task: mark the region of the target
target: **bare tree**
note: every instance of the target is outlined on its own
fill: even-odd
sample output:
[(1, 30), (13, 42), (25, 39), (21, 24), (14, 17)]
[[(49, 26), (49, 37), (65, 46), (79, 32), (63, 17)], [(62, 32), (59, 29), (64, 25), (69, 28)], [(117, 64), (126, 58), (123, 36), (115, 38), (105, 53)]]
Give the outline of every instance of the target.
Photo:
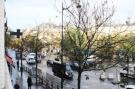
[[(110, 26), (111, 18), (113, 16), (114, 12), (114, 7), (112, 4), (110, 7), (109, 3), (110, 4), (107, 0), (101, 0), (92, 4), (91, 0), (82, 0), (76, 3), (71, 0), (71, 2), (67, 2), (72, 4), (70, 7), (66, 8), (66, 14), (68, 19), (65, 20), (68, 22), (67, 29), (65, 32), (63, 43), (64, 47), (63, 49), (64, 55), (70, 57), (68, 58), (78, 62), (79, 66), (78, 71), (78, 89), (80, 89), (81, 77), (81, 75), (84, 70), (88, 56), (92, 55), (99, 51), (101, 48), (110, 46), (111, 48), (118, 43), (123, 41), (122, 39), (116, 40), (118, 41), (110, 40), (111, 39), (116, 38), (122, 31), (112, 36), (110, 35), (111, 33), (109, 29), (111, 28), (105, 29)], [(109, 44), (96, 44), (99, 43), (99, 39), (101, 38), (101, 35), (104, 35), (109, 38), (107, 38), (105, 43), (107, 43)], [(112, 53), (109, 54), (113, 55)], [(105, 40), (103, 39), (102, 39), (103, 41)], [(65, 4), (64, 6), (66, 6)], [(70, 28), (69, 26), (70, 24)], [(108, 43), (109, 41), (110, 43)], [(110, 49), (109, 47), (108, 49)], [(88, 53), (89, 51), (89, 55)], [(107, 51), (108, 53), (108, 50)]]
[(37, 38), (37, 34), (40, 35), (42, 35), (42, 32), (40, 28), (39, 27), (38, 25), (37, 27), (36, 27), (32, 29), (31, 29), (30, 33), (29, 33), (26, 35), (22, 37), (22, 41), (24, 48), (25, 51), (29, 51), (34, 52), (36, 47), (35, 43), (36, 45), (36, 39), (37, 39), (37, 48), (38, 52), (41, 52), (42, 50), (42, 48), (44, 48), (46, 44), (43, 42), (43, 40), (44, 38), (41, 39), (40, 37), (40, 40), (38, 36), (38, 40)]

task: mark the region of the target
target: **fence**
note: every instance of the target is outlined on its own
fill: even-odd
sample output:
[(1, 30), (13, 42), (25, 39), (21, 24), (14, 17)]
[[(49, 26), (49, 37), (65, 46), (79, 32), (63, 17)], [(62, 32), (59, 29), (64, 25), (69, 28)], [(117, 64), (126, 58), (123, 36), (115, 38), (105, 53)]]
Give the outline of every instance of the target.
[(38, 85), (42, 85), (42, 87), (44, 87), (46, 89), (61, 89), (60, 84), (61, 86), (61, 79), (55, 76), (48, 73), (43, 73), (41, 69), (37, 69), (37, 76), (36, 75), (36, 68), (34, 67), (28, 67), (24, 65), (22, 65), (24, 71), (28, 73), (29, 73), (29, 75), (33, 76), (31, 77), (35, 79), (37, 77), (37, 78), (38, 82), (37, 80)]

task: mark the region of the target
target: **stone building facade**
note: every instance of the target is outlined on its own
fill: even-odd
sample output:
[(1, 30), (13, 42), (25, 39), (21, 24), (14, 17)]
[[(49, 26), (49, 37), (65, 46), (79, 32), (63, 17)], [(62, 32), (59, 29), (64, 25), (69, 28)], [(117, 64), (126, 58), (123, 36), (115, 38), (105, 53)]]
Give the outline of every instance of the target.
[(12, 86), (10, 77), (9, 72), (7, 65), (7, 63), (5, 57), (5, 46), (4, 42), (5, 44), (4, 39), (5, 41), (4, 36), (5, 31), (4, 28), (5, 28), (4, 25), (6, 21), (5, 20), (5, 7), (4, 3), (5, 5), (5, 0), (0, 0), (0, 89), (13, 89), (13, 86)]

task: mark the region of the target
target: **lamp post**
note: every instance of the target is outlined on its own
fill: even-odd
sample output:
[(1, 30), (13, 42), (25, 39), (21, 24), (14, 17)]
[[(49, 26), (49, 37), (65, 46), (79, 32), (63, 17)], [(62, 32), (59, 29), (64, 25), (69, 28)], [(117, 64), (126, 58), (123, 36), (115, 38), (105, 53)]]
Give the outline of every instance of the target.
[[(10, 35), (16, 35), (17, 36), (17, 38), (20, 38), (22, 34), (22, 32), (20, 32), (20, 29), (17, 29), (17, 32), (10, 32)], [(24, 49), (21, 47), (21, 49), (20, 49), (21, 67), (20, 67), (20, 70), (21, 70), (21, 78), (22, 78), (23, 68), (22, 68), (22, 50)], [(21, 46), (22, 46), (22, 42), (21, 42)], [(19, 61), (19, 58), (18, 61)], [(19, 48), (18, 49), (19, 50)], [(22, 40), (21, 40), (22, 41)]]
[[(63, 34), (64, 30), (63, 21), (63, 16), (64, 12), (63, 14), (64, 10), (68, 10), (66, 9), (70, 8), (70, 6), (66, 8), (63, 7), (63, 1), (62, 3), (62, 15), (61, 13), (62, 17), (61, 19), (62, 21), (62, 27), (61, 38), (62, 36), (61, 41), (61, 65), (63, 65)], [(63, 89), (63, 83), (64, 81), (63, 76), (64, 72), (63, 74), (64, 71), (62, 67), (62, 71), (61, 82), (61, 89)]]
[(22, 60), (22, 55), (23, 49), (22, 45), (23, 47), (22, 42), (22, 36), (21, 38), (21, 45), (20, 52), (21, 64), (20, 70), (21, 72), (21, 79), (22, 77), (23, 73)]
[(128, 54), (126, 55), (127, 61), (127, 73), (126, 77), (127, 77), (126, 83), (128, 84), (129, 78), (129, 59)]
[[(63, 13), (64, 9), (63, 6), (63, 1), (62, 4), (62, 30), (61, 37), (62, 35), (61, 44), (61, 63), (63, 66)], [(63, 83), (64, 81), (63, 76), (63, 72), (64, 72), (62, 68), (62, 72), (61, 83), (61, 89), (63, 89)]]
[(36, 58), (35, 56), (36, 64), (36, 89), (38, 89), (37, 84), (37, 65), (38, 67), (37, 63), (37, 60), (38, 56), (37, 58), (38, 49), (38, 45), (37, 44), (38, 40), (39, 28), (39, 26), (37, 32), (36, 36), (35, 49)]
[(81, 18), (80, 9), (81, 9), (80, 0), (77, 2), (77, 4), (76, 8), (78, 9), (78, 28), (80, 28), (80, 16)]
[[(80, 30), (80, 24), (81, 22), (80, 21), (81, 17), (80, 19), (81, 15), (80, 9), (81, 10), (80, 0), (76, 0), (79, 1), (75, 4), (77, 4), (76, 7), (78, 11), (78, 24), (77, 29)], [(81, 83), (81, 71), (80, 73), (81, 67), (80, 68), (81, 64), (79, 61), (79, 65), (78, 76), (78, 89), (80, 89)], [(79, 30), (79, 32), (80, 32), (80, 31)]]
[[(61, 41), (61, 63), (63, 66), (63, 31), (64, 33), (63, 29), (64, 31), (63, 22), (63, 16), (64, 12), (63, 14), (64, 10), (68, 10), (66, 9), (70, 8), (70, 6), (66, 8), (63, 7), (63, 0), (62, 2), (62, 15), (61, 13), (62, 17), (61, 19), (62, 21), (62, 27), (61, 38), (62, 36)], [(81, 7), (80, 3), (79, 5), (80, 1), (81, 0), (77, 1), (79, 0), (75, 0), (75, 2), (74, 3), (78, 5), (76, 6), (78, 10), (79, 16), (79, 23), (78, 28), (80, 24), (80, 10), (79, 10)], [(63, 72), (64, 72), (62, 68), (62, 72), (61, 83), (61, 89), (63, 89), (63, 83), (64, 81), (63, 76)]]
[[(62, 36), (61, 41), (61, 63), (63, 66), (63, 31), (64, 33), (63, 29), (64, 31), (63, 20), (63, 14), (64, 10), (68, 9), (70, 6), (66, 8), (63, 7), (63, 1), (62, 4), (62, 15), (61, 13), (62, 17), (62, 20), (61, 18), (62, 22), (62, 27), (61, 38)], [(64, 72), (63, 74), (64, 71), (62, 67), (62, 71), (61, 82), (61, 89), (63, 89), (63, 83), (64, 81), (63, 76)]]

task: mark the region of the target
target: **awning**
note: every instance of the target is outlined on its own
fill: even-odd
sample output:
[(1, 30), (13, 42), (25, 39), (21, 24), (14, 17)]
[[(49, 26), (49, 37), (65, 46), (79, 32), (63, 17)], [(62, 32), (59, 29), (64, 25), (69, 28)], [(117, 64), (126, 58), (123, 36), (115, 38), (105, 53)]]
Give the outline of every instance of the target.
[(13, 62), (12, 57), (11, 57), (8, 55), (5, 56), (5, 57), (8, 63), (14, 67), (14, 66)]

